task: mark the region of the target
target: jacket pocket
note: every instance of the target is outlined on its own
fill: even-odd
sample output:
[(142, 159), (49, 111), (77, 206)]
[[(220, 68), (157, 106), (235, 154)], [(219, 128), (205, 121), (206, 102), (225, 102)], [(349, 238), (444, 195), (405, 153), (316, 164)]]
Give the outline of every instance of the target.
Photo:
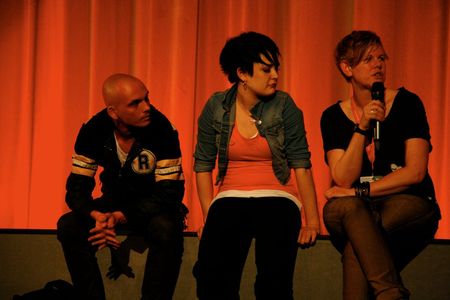
[(284, 148), (285, 135), (283, 123), (281, 119), (276, 119), (278, 120), (274, 120), (274, 122), (270, 124), (264, 129), (264, 133), (269, 141), (277, 143), (276, 148), (281, 149), (283, 150)]

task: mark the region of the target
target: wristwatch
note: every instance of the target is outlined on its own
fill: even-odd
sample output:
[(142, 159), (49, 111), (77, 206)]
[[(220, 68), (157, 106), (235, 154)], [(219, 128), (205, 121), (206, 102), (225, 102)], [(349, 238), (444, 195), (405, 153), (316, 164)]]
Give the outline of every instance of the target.
[(361, 130), (363, 129), (359, 128), (359, 124), (357, 124), (359, 123), (355, 124), (354, 131), (355, 132), (367, 137), (369, 134), (369, 130)]

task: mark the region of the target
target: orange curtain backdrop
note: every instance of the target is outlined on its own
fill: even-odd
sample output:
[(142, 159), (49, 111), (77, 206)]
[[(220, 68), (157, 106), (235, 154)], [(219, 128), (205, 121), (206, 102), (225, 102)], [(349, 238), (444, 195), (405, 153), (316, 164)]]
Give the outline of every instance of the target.
[(431, 128), (433, 148), (429, 164), (443, 215), (437, 238), (450, 238), (450, 215), (448, 179), (450, 175), (449, 149), (450, 133), (450, 8), (447, 0), (422, 1), (418, 0), (345, 0), (341, 1), (325, 0), (147, 0), (0, 0), (0, 80), (2, 86), (0, 126), (0, 228), (53, 229), (59, 216), (67, 210), (64, 200), (65, 181), (70, 169), (74, 139), (82, 123), (103, 107), (100, 85), (109, 74), (117, 72), (131, 73), (142, 79), (148, 86), (152, 103), (167, 115), (179, 130), (186, 178), (186, 193), (184, 201), (189, 208), (189, 230), (194, 231), (202, 224), (202, 215), (196, 194), (192, 156), (196, 140), (197, 119), (205, 102), (214, 91), (226, 89), (229, 85), (218, 64), (219, 53), (227, 38), (248, 30), (259, 31), (272, 37), (280, 47), (282, 60), (279, 88), (289, 92), (304, 112), (320, 210), (325, 202), (323, 194), (330, 183), (330, 176), (324, 162), (319, 122), (322, 111), (338, 99), (347, 96), (348, 88), (334, 65), (333, 52), (336, 43), (353, 29), (370, 29), (379, 34), (389, 55), (387, 85), (391, 87), (404, 86), (419, 95), (425, 104)]

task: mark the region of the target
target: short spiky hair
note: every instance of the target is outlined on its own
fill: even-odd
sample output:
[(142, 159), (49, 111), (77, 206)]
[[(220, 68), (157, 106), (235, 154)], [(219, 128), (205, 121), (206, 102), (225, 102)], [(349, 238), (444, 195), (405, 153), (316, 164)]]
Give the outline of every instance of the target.
[(222, 71), (228, 76), (228, 80), (232, 83), (238, 82), (239, 78), (237, 74), (237, 69), (239, 68), (251, 75), (253, 75), (253, 63), (264, 63), (261, 59), (260, 54), (264, 55), (266, 59), (278, 69), (279, 63), (279, 58), (280, 54), (277, 46), (273, 40), (267, 36), (259, 33), (250, 31), (251, 32), (245, 32), (228, 40), (222, 50), (220, 56), (220, 63)]
[(339, 64), (343, 61), (345, 61), (352, 67), (358, 65), (361, 61), (365, 53), (370, 47), (377, 46), (382, 46), (382, 42), (378, 35), (373, 32), (369, 31), (362, 31), (353, 31), (342, 39), (337, 45), (335, 51), (335, 62), (339, 70), (347, 81), (348, 79), (341, 69)]

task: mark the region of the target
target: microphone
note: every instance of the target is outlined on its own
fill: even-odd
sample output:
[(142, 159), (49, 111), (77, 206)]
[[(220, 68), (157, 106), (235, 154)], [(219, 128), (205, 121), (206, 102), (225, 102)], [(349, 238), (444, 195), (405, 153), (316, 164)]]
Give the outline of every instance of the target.
[[(371, 89), (371, 94), (372, 100), (378, 100), (383, 103), (384, 103), (385, 92), (385, 88), (383, 82), (374, 82)], [(380, 144), (380, 122), (376, 120), (374, 128), (374, 141), (376, 149), (377, 150), (379, 150)]]

